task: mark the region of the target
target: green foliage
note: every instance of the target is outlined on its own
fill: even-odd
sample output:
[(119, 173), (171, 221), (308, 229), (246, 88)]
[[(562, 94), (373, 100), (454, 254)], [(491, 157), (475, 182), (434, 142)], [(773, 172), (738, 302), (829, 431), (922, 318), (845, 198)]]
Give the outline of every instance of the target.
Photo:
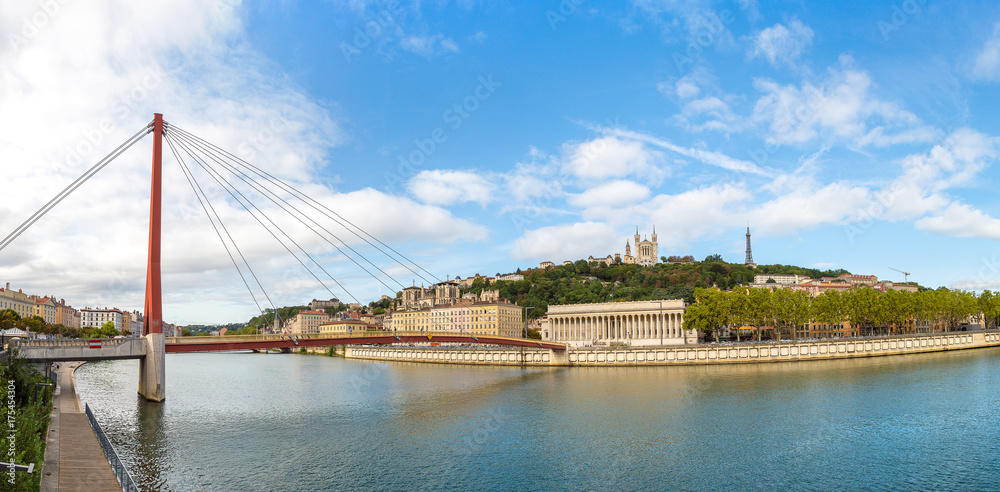
[(0, 311), (0, 329), (4, 329), (4, 330), (16, 327), (21, 318), (19, 314), (12, 309), (4, 309)]
[(981, 309), (985, 317), (995, 326), (1000, 316), (1000, 298), (987, 291), (978, 298), (971, 293), (943, 288), (913, 292), (890, 290), (882, 292), (869, 288), (855, 288), (845, 292), (829, 291), (811, 299), (806, 292), (784, 289), (754, 288), (724, 292), (713, 289), (695, 289), (696, 303), (688, 307), (684, 320), (684, 329), (696, 329), (710, 334), (724, 327), (752, 326), (760, 330), (771, 330), (775, 338), (796, 338), (801, 327), (810, 322), (830, 324), (848, 322), (863, 335), (902, 333), (907, 325), (915, 320), (926, 320), (933, 324), (933, 329), (955, 330), (968, 318), (977, 314)]
[[(35, 398), (35, 384), (47, 382), (45, 378), (31, 367), (24, 359), (12, 353), (0, 366), (0, 399), (3, 403), (0, 407), (0, 422), (14, 424), (14, 434), (5, 431), (0, 434), (0, 449), (4, 450), (4, 461), (7, 461), (12, 437), (14, 442), (14, 463), (21, 464), (35, 463), (35, 472), (31, 474), (20, 472), (15, 473), (15, 484), (8, 484), (6, 472), (3, 478), (4, 490), (39, 490), (42, 462), (44, 458), (45, 439), (51, 411), (51, 400), (42, 397), (42, 391), (38, 390), (38, 399)], [(11, 400), (14, 404), (13, 413), (8, 405)]]
[(188, 325), (181, 327), (183, 334), (185, 331), (189, 334), (185, 334), (181, 336), (199, 335), (203, 333), (207, 335), (211, 332), (225, 328), (233, 331), (241, 329), (245, 327), (247, 323), (229, 323), (231, 324), (217, 325)]
[[(246, 323), (246, 327), (265, 330), (272, 328), (275, 316), (275, 310), (270, 308), (266, 308), (263, 314), (252, 318)], [(295, 316), (301, 311), (307, 309), (301, 306), (280, 307), (277, 311), (278, 318), (282, 323)], [(326, 308), (329, 309), (336, 309), (341, 310), (347, 307), (343, 304), (337, 308)]]

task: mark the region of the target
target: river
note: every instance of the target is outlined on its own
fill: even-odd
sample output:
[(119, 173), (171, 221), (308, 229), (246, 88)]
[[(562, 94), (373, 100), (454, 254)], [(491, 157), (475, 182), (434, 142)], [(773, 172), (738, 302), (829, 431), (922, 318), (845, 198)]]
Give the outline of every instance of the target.
[(967, 351), (830, 361), (646, 368), (521, 368), (370, 362), (314, 355), (230, 353), (167, 355), (167, 402), (148, 404), (136, 395), (138, 363), (130, 360), (87, 363), (75, 373), (80, 395), (92, 408), (143, 490), (281, 490), (589, 490), (610, 488), (636, 490), (862, 490), (997, 490), (1000, 475), (1000, 347)]

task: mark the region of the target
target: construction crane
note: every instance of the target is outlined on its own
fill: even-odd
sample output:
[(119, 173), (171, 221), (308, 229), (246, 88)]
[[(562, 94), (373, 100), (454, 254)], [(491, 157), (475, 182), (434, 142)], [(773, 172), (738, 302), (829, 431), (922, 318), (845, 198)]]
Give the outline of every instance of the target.
[(904, 283), (908, 282), (908, 277), (911, 273), (891, 267), (887, 267), (890, 269), (898, 272), (904, 274)]

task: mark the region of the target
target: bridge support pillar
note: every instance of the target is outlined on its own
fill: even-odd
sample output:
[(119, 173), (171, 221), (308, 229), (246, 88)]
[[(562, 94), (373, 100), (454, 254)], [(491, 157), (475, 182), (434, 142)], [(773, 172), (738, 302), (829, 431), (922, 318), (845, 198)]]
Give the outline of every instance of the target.
[(569, 350), (568, 348), (564, 350), (549, 350), (550, 354), (550, 365), (557, 366), (566, 366), (570, 365), (568, 355)]
[(147, 344), (145, 357), (140, 360), (138, 394), (148, 401), (161, 402), (165, 400), (165, 336), (161, 333), (150, 333), (144, 337)]

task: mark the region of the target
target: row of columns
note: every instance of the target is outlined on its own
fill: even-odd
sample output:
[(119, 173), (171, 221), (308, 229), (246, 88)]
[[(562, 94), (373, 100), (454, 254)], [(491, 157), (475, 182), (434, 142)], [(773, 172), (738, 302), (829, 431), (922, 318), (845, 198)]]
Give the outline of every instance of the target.
[(683, 338), (683, 313), (669, 313), (655, 314), (644, 314), (603, 315), (572, 317), (558, 317), (549, 319), (551, 337), (552, 341), (579, 341), (645, 339), (668, 339)]

